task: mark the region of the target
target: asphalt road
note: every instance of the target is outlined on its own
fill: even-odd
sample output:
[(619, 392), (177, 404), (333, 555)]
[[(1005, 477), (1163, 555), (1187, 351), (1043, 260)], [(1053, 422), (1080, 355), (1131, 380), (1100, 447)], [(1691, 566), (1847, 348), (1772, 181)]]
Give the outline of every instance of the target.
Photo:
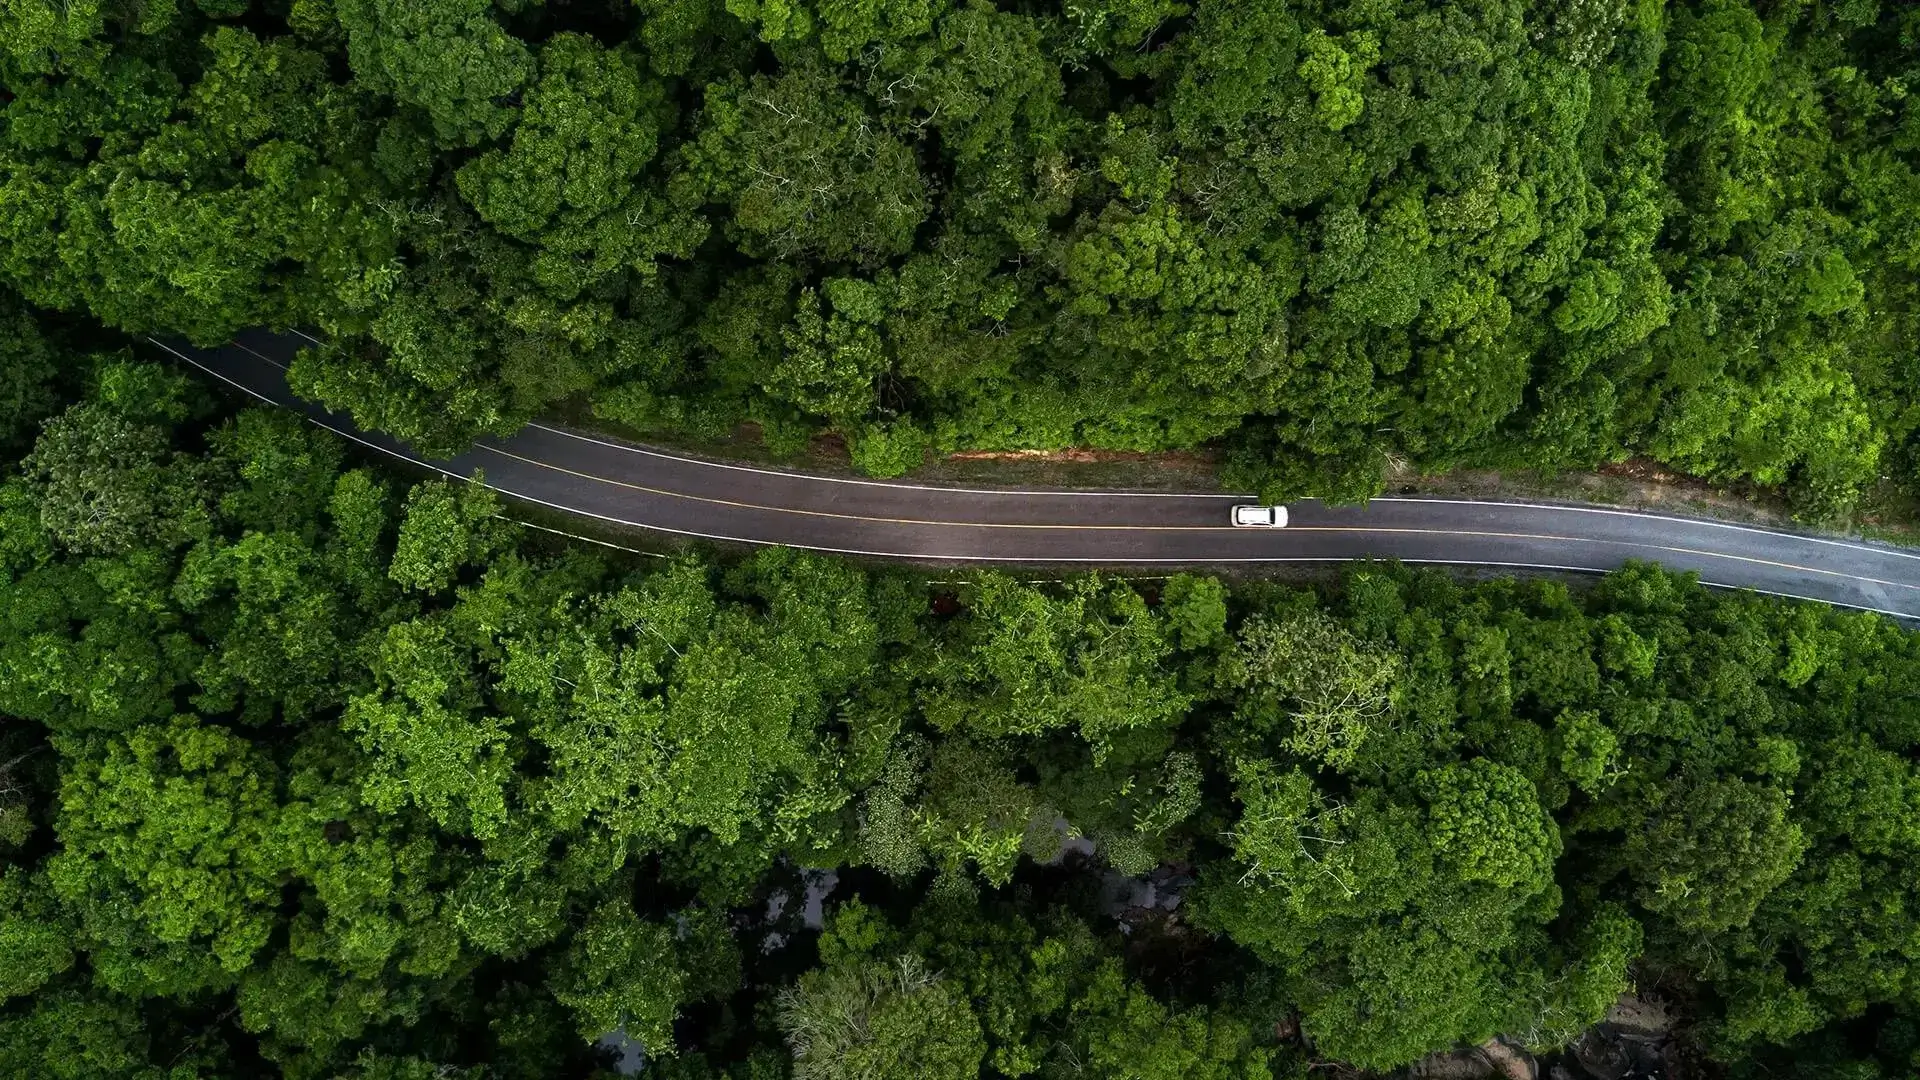
[(1278, 531), (1229, 527), (1229, 508), (1246, 496), (965, 488), (847, 479), (700, 460), (536, 423), (505, 440), (487, 440), (452, 460), (427, 460), (388, 437), (361, 433), (348, 419), (291, 396), (283, 369), (307, 338), (255, 330), (211, 351), (155, 340), (157, 347), (254, 397), (302, 412), (324, 428), (410, 462), (463, 479), (481, 469), (487, 485), (514, 499), (623, 526), (714, 540), (794, 546), (847, 554), (977, 563), (1095, 564), (1115, 566), (1317, 563), (1367, 558), (1536, 570), (1602, 572), (1634, 559), (1657, 561), (1713, 584), (1920, 618), (1920, 554), (1890, 546), (1698, 519), (1595, 507), (1416, 498), (1377, 498), (1363, 508), (1326, 506), (1312, 500), (1290, 504), (1291, 525)]

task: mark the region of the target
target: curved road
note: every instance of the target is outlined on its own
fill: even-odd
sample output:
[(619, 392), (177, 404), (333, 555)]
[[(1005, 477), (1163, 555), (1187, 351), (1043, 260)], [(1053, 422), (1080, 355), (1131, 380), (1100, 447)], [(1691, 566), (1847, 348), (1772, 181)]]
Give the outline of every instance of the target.
[(1290, 504), (1292, 524), (1284, 530), (1235, 529), (1226, 524), (1230, 506), (1246, 496), (942, 487), (838, 478), (699, 460), (535, 423), (507, 440), (488, 440), (452, 460), (428, 460), (388, 437), (361, 433), (349, 420), (291, 395), (283, 371), (296, 351), (311, 341), (301, 335), (251, 331), (217, 350), (153, 341), (177, 358), (261, 400), (300, 411), (320, 425), (372, 448), (461, 479), (483, 469), (486, 484), (511, 498), (624, 526), (714, 540), (788, 545), (838, 553), (929, 560), (1130, 566), (1326, 562), (1367, 558), (1527, 569), (1602, 572), (1635, 558), (1699, 573), (1701, 581), (1920, 619), (1920, 551), (1706, 520), (1592, 507), (1415, 498), (1378, 498), (1363, 508), (1326, 506), (1312, 500)]

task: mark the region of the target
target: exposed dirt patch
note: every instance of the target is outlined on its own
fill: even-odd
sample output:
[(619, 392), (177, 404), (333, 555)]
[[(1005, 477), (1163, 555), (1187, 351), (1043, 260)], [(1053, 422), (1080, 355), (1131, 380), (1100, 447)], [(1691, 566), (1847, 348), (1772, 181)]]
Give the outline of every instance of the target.
[(1217, 456), (1203, 451), (1142, 452), (1105, 450), (1086, 448), (1070, 448), (1057, 450), (963, 451), (945, 455), (945, 460), (951, 462), (974, 461), (1030, 461), (1064, 463), (1139, 462), (1163, 467), (1170, 466), (1214, 465)]
[(828, 433), (813, 437), (809, 442), (804, 457), (811, 460), (830, 463), (837, 467), (851, 467), (851, 451), (845, 437), (837, 433)]
[(1643, 458), (1632, 458), (1622, 462), (1604, 465), (1595, 471), (1603, 475), (1624, 477), (1636, 480), (1664, 485), (1700, 484), (1697, 479), (1669, 469), (1657, 461)]
[(1157, 452), (1110, 451), (1084, 448), (1047, 451), (964, 451), (935, 458), (907, 479), (922, 483), (1033, 488), (1059, 488), (1214, 493), (1223, 490), (1217, 475), (1221, 456), (1212, 450)]
[[(1386, 494), (1594, 504), (1705, 517), (1752, 524), (1805, 528), (1778, 492), (1749, 486), (1718, 486), (1641, 456), (1586, 472), (1555, 475), (1467, 468), (1433, 475), (1400, 461), (1389, 466)], [(1218, 470), (1224, 455), (1211, 449), (1158, 452), (1116, 451), (1081, 447), (1057, 450), (963, 451), (937, 457), (903, 479), (914, 483), (988, 487), (1175, 492), (1221, 492)], [(845, 440), (834, 434), (813, 437), (795, 454), (776, 454), (768, 447), (757, 424), (746, 423), (722, 438), (698, 439), (632, 430), (593, 415), (577, 403), (558, 416), (563, 424), (715, 460), (763, 464), (834, 476), (857, 477)], [(1890, 483), (1867, 494), (1852, 525), (1829, 526), (1828, 530), (1905, 543), (1920, 543), (1920, 499)]]
[(1749, 523), (1785, 526), (1797, 525), (1782, 500), (1768, 492), (1719, 488), (1646, 459), (1635, 458), (1588, 473), (1548, 474), (1465, 469), (1432, 476), (1404, 467), (1389, 471), (1386, 490), (1393, 494), (1422, 494), (1446, 497), (1579, 502), (1702, 516)]

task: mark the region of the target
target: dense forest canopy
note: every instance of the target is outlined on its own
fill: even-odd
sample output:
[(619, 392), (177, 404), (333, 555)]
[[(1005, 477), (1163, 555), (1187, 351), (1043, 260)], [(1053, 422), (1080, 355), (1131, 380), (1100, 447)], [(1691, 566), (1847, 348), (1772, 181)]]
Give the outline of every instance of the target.
[[(1915, 476), (1920, 8), (1887, 0), (1077, 0), (1072, 4), (919, 0), (0, 0), (0, 1076), (69, 1078), (604, 1078), (622, 1045), (662, 1080), (1228, 1079), (1387, 1069), (1498, 1034), (1538, 1052), (1566, 1045), (1635, 986), (1670, 1003), (1693, 1051), (1734, 1077), (1901, 1077), (1920, 1063), (1920, 635), (1879, 617), (1730, 595), (1642, 565), (1580, 588), (1364, 566), (1322, 585), (880, 570), (785, 550), (620, 557), (523, 529), (484, 489), (388, 473), (289, 415), (234, 405), (124, 347), (135, 333), (217, 341), (249, 325), (324, 330), (291, 373), (300, 390), (437, 452), (565, 406), (646, 431), (705, 438), (753, 420), (776, 450), (834, 430), (871, 473), (908, 471), (931, 449), (1224, 447), (1231, 479), (1276, 495), (1367, 496), (1389, 462), (1569, 469), (1643, 453), (1703, 477), (1782, 486), (1809, 516), (1843, 515), (1871, 484)], [(1177, 888), (1178, 907), (1117, 914), (1106, 891), (1129, 882)]]
[[(1325, 1075), (1328, 1062), (1380, 1071), (1498, 1033), (1537, 1051), (1567, 1044), (1634, 986), (1686, 1017), (1691, 1044), (1737, 1078), (1898, 1078), (1920, 1064), (1920, 635), (1878, 616), (1718, 593), (1644, 565), (1579, 589), (1365, 565), (1320, 588), (1189, 575), (1139, 581), (873, 569), (789, 550), (624, 557), (521, 529), (485, 489), (382, 473), (288, 413), (221, 403), (201, 384), (39, 318), (0, 293), (0, 357), (12, 411), (0, 444), (0, 1075), (38, 1080), (297, 1078), (492, 1080), (612, 1077), (618, 1041), (660, 1080), (1197, 1080)], [(1115, 884), (1177, 887), (1179, 907), (1117, 913), (1103, 894)]]
[(777, 449), (833, 428), (873, 473), (909, 470), (929, 449), (1226, 446), (1233, 479), (1279, 496), (1360, 497), (1377, 490), (1384, 462), (1569, 469), (1643, 453), (1702, 477), (1785, 486), (1809, 516), (1843, 515), (1869, 484), (1913, 479), (1919, 124), (1920, 8), (1893, 0), (1084, 0), (1069, 4), (974, 0), (4, 0), (0, 24), (0, 278), (40, 306), (209, 343), (250, 324), (318, 326), (330, 340), (294, 368), (300, 390), (437, 451), (571, 400), (632, 428), (705, 437), (754, 419)]

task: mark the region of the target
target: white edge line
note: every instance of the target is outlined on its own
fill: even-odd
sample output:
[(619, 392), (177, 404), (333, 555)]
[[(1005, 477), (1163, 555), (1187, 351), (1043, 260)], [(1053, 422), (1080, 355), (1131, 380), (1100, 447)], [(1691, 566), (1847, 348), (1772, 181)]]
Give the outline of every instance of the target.
[[(1716, 560), (1772, 566), (1869, 584), (1894, 586), (1920, 590), (1920, 585), (1885, 581), (1839, 570), (1783, 564), (1773, 560), (1705, 549), (1689, 549), (1640, 541), (1590, 536), (1544, 537), (1488, 533), (1484, 536), (1524, 539), (1545, 539), (1567, 544), (1608, 545), (1654, 552), (1647, 558), (1664, 563), (1664, 555), (1695, 555)], [(1080, 532), (1124, 532), (1138, 529), (1152, 531), (1163, 527), (1120, 524), (1009, 524), (990, 522), (920, 519), (854, 518), (871, 523), (928, 526), (953, 528), (1056, 530)], [(518, 463), (558, 472), (591, 482), (631, 488), (635, 485), (590, 474), (580, 473), (536, 458), (524, 457), (493, 447), (477, 444), (474, 449), (490, 451)], [(938, 556), (906, 555), (821, 547), (813, 550), (835, 551), (889, 558), (945, 558), (1027, 562), (1078, 561), (1067, 557), (1052, 559), (1042, 556)], [(1364, 524), (1325, 526), (1302, 526), (1302, 530), (1321, 529), (1362, 533), (1373, 532), (1412, 532), (1430, 535), (1447, 535), (1447, 530), (1405, 530), (1385, 526), (1371, 527)], [(636, 527), (739, 542), (801, 547), (808, 545), (777, 541), (755, 540), (749, 541), (638, 523), (619, 519), (607, 519)], [(795, 515), (811, 515), (816, 512), (776, 505), (730, 504), (735, 508)], [(1241, 560), (1229, 556), (1215, 559), (1187, 560), (1159, 560), (1194, 564), (1241, 561), (1288, 561), (1280, 557), (1251, 557)], [(640, 489), (648, 494), (701, 501), (714, 501), (690, 493)], [(1459, 565), (1536, 565), (1493, 562), (1460, 562)], [(1348, 561), (1368, 556), (1330, 557), (1330, 561)], [(1087, 558), (1079, 561), (1123, 563), (1114, 560)], [(1455, 560), (1403, 560), (1410, 562), (1426, 561), (1453, 564)], [(516, 494), (508, 489), (490, 484), (486, 485), (507, 494)], [(1433, 500), (1437, 502), (1459, 502), (1463, 505), (1473, 505), (1470, 501), (1448, 500)], [(1176, 526), (1183, 531), (1204, 528), (1199, 526)], [(597, 516), (588, 511), (575, 509), (568, 512)], [(1298, 557), (1303, 562), (1323, 557)], [(1140, 560), (1142, 564), (1157, 560)]]
[[(488, 484), (481, 485), (514, 499), (563, 512), (647, 531), (755, 546), (783, 546), (836, 554), (915, 561), (994, 562), (1047, 564), (1082, 563), (1111, 565), (1195, 565), (1285, 563), (1338, 563), (1377, 560), (1423, 565), (1481, 566), (1605, 575), (1616, 569), (1516, 562), (1439, 559), (1419, 559), (1370, 556), (1287, 556), (1198, 559), (1150, 559), (1118, 560), (1090, 557), (1057, 557), (985, 556), (889, 553), (798, 543), (783, 544), (642, 523), (565, 506)], [(1906, 619), (1917, 619), (1920, 615), (1817, 597), (1718, 583), (1697, 577), (1701, 585), (1737, 592), (1748, 592), (1799, 601), (1819, 603)], [(410, 455), (402, 454), (330, 426), (302, 413), (302, 418), (324, 430), (397, 459), (466, 483), (472, 479)], [(280, 404), (159, 342), (153, 342), (196, 367), (272, 406)], [(1398, 499), (1394, 501), (1471, 502), (1467, 500)], [(1624, 513), (1596, 508), (1566, 508), (1606, 513)], [(615, 548), (620, 545), (577, 537)], [(1497, 505), (1526, 506), (1530, 504), (1505, 503)]]
[(1715, 588), (1738, 592), (1751, 592), (1768, 596), (1802, 602), (1813, 602), (1907, 620), (1920, 620), (1920, 613), (1909, 613), (1840, 601), (1810, 598), (1788, 593), (1748, 586), (1734, 586), (1710, 581), (1700, 580), (1700, 584)]
[[(711, 468), (804, 481), (813, 481), (900, 490), (932, 491), (983, 495), (1227, 499), (1256, 499), (1255, 495), (1243, 493), (1203, 493), (1045, 489), (977, 488), (919, 484), (841, 477), (720, 462), (665, 452), (637, 445), (614, 442), (533, 421), (526, 427), (587, 443), (649, 457)], [(1375, 502), (1486, 506), (1594, 514), (1702, 526), (1813, 543), (1911, 559), (1920, 559), (1920, 554), (1893, 546), (1819, 537), (1789, 530), (1761, 528), (1730, 522), (1604, 507), (1569, 504), (1545, 504), (1505, 500), (1468, 500), (1439, 497), (1379, 496), (1368, 501)], [(235, 346), (285, 371), (285, 366), (236, 341)], [(319, 345), (321, 340), (296, 329), (293, 333)]]
[[(278, 407), (283, 407), (277, 402), (253, 389), (234, 380), (164, 343), (149, 336), (146, 341), (172, 354), (187, 363), (263, 402)], [(307, 418), (323, 429), (334, 430), (326, 426)]]
[(496, 514), (496, 518), (527, 528), (568, 538), (574, 540), (635, 554), (656, 558), (668, 557), (659, 552), (649, 551), (537, 524), (502, 514)]
[[(1240, 493), (1208, 493), (1105, 490), (982, 488), (922, 484), (841, 477), (791, 470), (772, 469), (736, 463), (721, 462), (653, 449), (640, 445), (610, 441), (531, 420), (525, 427), (619, 451), (708, 468), (776, 477), (799, 481), (813, 481), (899, 490), (915, 490), (990, 495), (1216, 499), (1256, 499), (1255, 495)], [(234, 339), (232, 345), (283, 371), (287, 366)], [(316, 344), (322, 344), (318, 339), (297, 330), (292, 332)], [(510, 442), (513, 436), (508, 436), (502, 443)]]
[(1643, 520), (1654, 520), (1750, 533), (1769, 537), (1790, 539), (1912, 559), (1920, 559), (1920, 553), (1903, 550), (1891, 545), (1878, 545), (1840, 539), (1825, 538), (1785, 529), (1772, 529), (1705, 518), (1695, 518), (1607, 507), (1567, 504), (1539, 504), (1512, 501), (1383, 496), (1369, 500), (1374, 502), (1427, 503), (1473, 506), (1490, 506), (1607, 515)]
[(853, 478), (719, 462), (660, 451), (636, 445), (612, 442), (534, 421), (527, 424), (528, 428), (630, 453), (710, 468), (804, 481), (813, 481), (898, 490), (913, 490), (985, 495), (1153, 498), (1186, 499), (1255, 499), (1254, 495), (1228, 492), (1212, 493), (1103, 490), (982, 488), (922, 484)]

